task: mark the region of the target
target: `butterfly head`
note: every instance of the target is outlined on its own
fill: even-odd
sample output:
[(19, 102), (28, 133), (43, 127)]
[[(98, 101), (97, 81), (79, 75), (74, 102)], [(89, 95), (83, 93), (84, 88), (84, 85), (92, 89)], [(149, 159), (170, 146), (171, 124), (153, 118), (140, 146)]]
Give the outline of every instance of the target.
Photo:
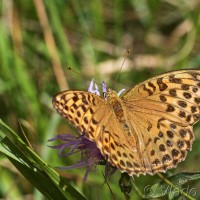
[(108, 91), (107, 91), (105, 96), (107, 100), (108, 100), (118, 97), (117, 92), (109, 88)]

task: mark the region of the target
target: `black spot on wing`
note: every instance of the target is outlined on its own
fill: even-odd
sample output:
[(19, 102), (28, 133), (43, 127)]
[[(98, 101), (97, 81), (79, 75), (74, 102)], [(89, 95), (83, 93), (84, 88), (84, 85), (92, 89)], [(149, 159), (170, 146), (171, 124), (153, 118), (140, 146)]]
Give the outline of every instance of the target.
[(145, 91), (150, 95), (154, 94), (153, 93), (152, 91), (145, 86), (145, 84), (143, 84), (143, 90)]
[(163, 78), (158, 78), (157, 81), (157, 83), (159, 87), (160, 91), (163, 91), (168, 88), (167, 84), (163, 83)]

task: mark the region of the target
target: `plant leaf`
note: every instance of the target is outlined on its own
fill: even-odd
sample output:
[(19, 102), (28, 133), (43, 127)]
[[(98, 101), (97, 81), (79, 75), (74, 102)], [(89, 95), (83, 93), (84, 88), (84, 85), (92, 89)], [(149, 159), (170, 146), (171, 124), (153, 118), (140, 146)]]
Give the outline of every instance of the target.
[(5, 155), (27, 180), (28, 180), (44, 195), (49, 199), (76, 199), (85, 200), (86, 198), (79, 192), (73, 187), (64, 179), (51, 167), (28, 146), (23, 142), (19, 136), (0, 120), (0, 135), (6, 135), (0, 142), (0, 151)]

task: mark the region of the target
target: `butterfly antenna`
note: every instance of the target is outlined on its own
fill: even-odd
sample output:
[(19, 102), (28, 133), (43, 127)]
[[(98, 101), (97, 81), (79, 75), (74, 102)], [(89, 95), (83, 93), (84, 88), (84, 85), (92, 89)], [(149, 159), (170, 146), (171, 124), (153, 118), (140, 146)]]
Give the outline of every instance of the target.
[(125, 62), (130, 52), (130, 50), (127, 50), (124, 56), (124, 59), (119, 71), (113, 83), (113, 87), (111, 88), (114, 88), (116, 82), (119, 76), (119, 75), (121, 72)]
[[(77, 75), (81, 77), (81, 74), (76, 71), (70, 67), (68, 65), (67, 69), (73, 72)], [(93, 80), (94, 83), (102, 87), (102, 84), (99, 83)], [(103, 85), (103, 87), (107, 87), (105, 86)]]
[(68, 65), (67, 69), (70, 70), (79, 76), (81, 76), (80, 73), (79, 73), (70, 67)]

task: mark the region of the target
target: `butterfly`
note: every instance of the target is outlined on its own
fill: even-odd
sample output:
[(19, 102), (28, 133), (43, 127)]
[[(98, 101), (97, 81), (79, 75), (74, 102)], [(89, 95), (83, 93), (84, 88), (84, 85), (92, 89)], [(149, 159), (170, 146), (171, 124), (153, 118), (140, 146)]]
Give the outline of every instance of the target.
[(153, 175), (158, 172), (166, 172), (166, 170), (176, 167), (178, 163), (184, 160), (194, 141), (193, 126), (200, 118), (200, 70), (187, 70), (181, 70), (169, 72), (149, 79), (137, 85), (129, 90), (123, 95), (120, 98), (114, 90), (108, 89), (105, 99), (95, 94), (86, 91), (74, 90), (69, 90), (61, 92), (54, 97), (52, 102), (54, 107), (60, 114), (77, 128), (80, 133), (90, 140), (95, 142), (105, 159), (113, 166), (117, 168), (122, 172), (127, 172), (130, 176), (134, 175), (147, 174)]

